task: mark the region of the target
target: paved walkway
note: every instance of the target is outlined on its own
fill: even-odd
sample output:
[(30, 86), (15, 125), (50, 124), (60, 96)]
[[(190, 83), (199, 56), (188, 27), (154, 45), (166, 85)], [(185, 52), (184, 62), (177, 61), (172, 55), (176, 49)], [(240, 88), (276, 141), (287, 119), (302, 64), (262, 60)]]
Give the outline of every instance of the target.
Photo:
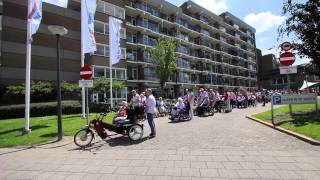
[[(160, 179), (171, 180), (179, 179), (183, 180), (234, 179), (309, 179), (320, 180), (320, 146), (314, 146), (245, 118), (245, 115), (267, 110), (266, 107), (256, 107), (243, 110), (236, 110), (228, 114), (217, 114), (213, 117), (203, 118), (197, 118), (191, 122), (169, 123), (166, 117), (157, 119), (157, 126), (158, 134), (157, 138), (149, 140), (145, 139), (139, 143), (132, 144), (127, 138), (117, 137), (106, 142), (100, 140), (91, 148), (85, 151), (77, 149), (70, 138), (58, 144), (49, 145), (28, 149), (18, 149), (13, 153), (14, 149), (0, 149), (0, 179), (91, 179), (120, 180), (124, 179), (141, 180), (156, 180)], [(148, 128), (145, 134), (150, 134)]]

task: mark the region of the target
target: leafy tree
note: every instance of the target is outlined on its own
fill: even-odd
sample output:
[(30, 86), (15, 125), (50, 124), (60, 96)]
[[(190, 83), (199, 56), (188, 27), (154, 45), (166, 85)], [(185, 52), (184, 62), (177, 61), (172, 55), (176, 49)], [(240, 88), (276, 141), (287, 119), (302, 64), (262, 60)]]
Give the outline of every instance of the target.
[[(110, 80), (105, 77), (100, 77), (96, 79), (94, 79), (94, 85), (92, 89), (93, 92), (99, 93), (106, 94), (110, 92), (109, 90), (110, 88)], [(112, 84), (113, 89), (120, 89), (124, 87), (124, 83), (122, 81), (118, 81), (114, 80), (113, 79)]]
[(61, 87), (61, 91), (63, 94), (76, 93), (80, 93), (81, 88), (79, 86), (77, 83), (72, 83), (64, 81), (63, 80)]
[(177, 57), (175, 53), (176, 49), (176, 44), (173, 38), (167, 39), (160, 39), (162, 38), (158, 39), (155, 48), (150, 50), (151, 51), (152, 61), (153, 67), (156, 73), (156, 74), (160, 81), (161, 91), (161, 92), (163, 96), (165, 82), (167, 82), (170, 76), (176, 71), (177, 67)]
[(304, 56), (310, 58), (313, 66), (309, 66), (309, 73), (313, 74), (320, 75), (320, 0), (309, 0), (304, 3), (293, 2), (293, 0), (284, 0), (283, 6), (283, 10), (282, 14), (287, 17), (286, 21), (278, 28), (279, 34), (279, 39), (283, 38), (284, 35), (297, 37), (293, 45), (295, 50), (298, 50), (300, 56)]
[(11, 96), (18, 95), (24, 95), (25, 93), (25, 88), (23, 82), (22, 84), (14, 85), (7, 86), (6, 89), (7, 89), (5, 94), (8, 95), (13, 95)]
[(52, 83), (48, 81), (31, 81), (31, 94), (37, 96), (43, 96), (45, 95), (52, 94), (52, 93), (54, 89)]

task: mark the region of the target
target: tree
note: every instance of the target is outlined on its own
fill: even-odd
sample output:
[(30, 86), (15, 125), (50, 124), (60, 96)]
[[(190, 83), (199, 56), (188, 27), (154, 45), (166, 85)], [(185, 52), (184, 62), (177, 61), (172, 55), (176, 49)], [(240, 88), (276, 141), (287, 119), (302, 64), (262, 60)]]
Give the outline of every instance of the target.
[(80, 86), (76, 83), (73, 83), (65, 81), (64, 80), (61, 84), (61, 89), (62, 97), (64, 100), (67, 99), (76, 99), (80, 97), (81, 88), (78, 87)]
[[(109, 90), (110, 88), (110, 80), (105, 77), (100, 77), (96, 79), (94, 79), (94, 85), (92, 89), (92, 91), (97, 93), (106, 94), (110, 92)], [(124, 83), (122, 81), (118, 81), (114, 80), (113, 79), (112, 84), (113, 89), (120, 89), (124, 87)]]
[(161, 91), (162, 97), (164, 93), (164, 88), (165, 82), (167, 82), (170, 76), (176, 71), (177, 65), (177, 57), (175, 53), (176, 49), (176, 44), (174, 40), (175, 39), (170, 38), (165, 40), (161, 38), (157, 40), (157, 43), (154, 49), (151, 49), (152, 63), (156, 74), (160, 81)]
[(309, 69), (309, 73), (313, 74), (320, 75), (320, 0), (309, 0), (304, 3), (297, 3), (292, 0), (284, 0), (283, 6), (283, 10), (282, 14), (287, 17), (286, 21), (278, 28), (279, 34), (279, 39), (283, 38), (284, 35), (289, 36), (293, 35), (296, 39), (293, 45), (294, 49), (298, 51), (299, 55), (310, 58), (312, 65)]

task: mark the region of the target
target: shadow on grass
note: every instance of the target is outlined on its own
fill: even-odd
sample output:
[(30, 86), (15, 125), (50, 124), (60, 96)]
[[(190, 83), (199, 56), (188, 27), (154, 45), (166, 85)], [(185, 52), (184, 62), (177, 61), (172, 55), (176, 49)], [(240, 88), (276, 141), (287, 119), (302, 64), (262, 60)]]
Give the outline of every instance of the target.
[[(23, 131), (23, 128), (17, 128), (15, 129), (11, 129), (6, 131), (0, 132), (0, 135), (3, 135), (15, 132), (16, 131), (21, 132)], [(43, 128), (47, 128), (51, 126), (43, 125), (36, 125), (29, 128), (34, 131), (35, 130), (41, 129)], [(20, 136), (23, 136), (22, 132), (20, 135), (17, 135), (17, 137)]]
[(319, 125), (320, 123), (320, 117), (319, 115), (315, 113), (310, 113), (304, 114), (300, 113), (302, 114), (294, 114), (291, 116), (287, 114), (288, 115), (283, 115), (279, 117), (281, 118), (286, 117), (288, 119), (293, 119), (291, 120), (285, 120), (277, 123), (276, 125), (280, 126), (282, 125), (290, 122), (291, 123), (296, 127), (299, 127), (304, 126), (308, 124), (312, 124)]

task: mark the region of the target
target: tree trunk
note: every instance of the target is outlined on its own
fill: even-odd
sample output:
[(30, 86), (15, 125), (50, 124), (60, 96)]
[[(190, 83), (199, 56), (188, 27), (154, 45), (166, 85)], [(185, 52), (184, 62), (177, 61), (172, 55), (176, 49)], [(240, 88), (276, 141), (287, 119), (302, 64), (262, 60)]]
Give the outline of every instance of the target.
[(160, 83), (161, 88), (161, 92), (160, 95), (163, 99), (164, 98), (165, 92), (164, 91), (164, 87), (165, 83), (163, 82)]

